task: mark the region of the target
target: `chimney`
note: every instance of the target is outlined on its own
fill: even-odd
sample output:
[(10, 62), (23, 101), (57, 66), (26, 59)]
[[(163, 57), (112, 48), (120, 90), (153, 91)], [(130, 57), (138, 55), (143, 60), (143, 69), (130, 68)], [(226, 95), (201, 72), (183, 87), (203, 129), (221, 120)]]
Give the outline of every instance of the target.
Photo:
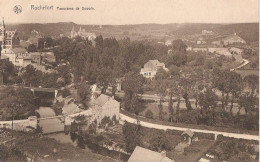
[(161, 152), (161, 157), (164, 158), (166, 157), (166, 151), (164, 150), (162, 151)]

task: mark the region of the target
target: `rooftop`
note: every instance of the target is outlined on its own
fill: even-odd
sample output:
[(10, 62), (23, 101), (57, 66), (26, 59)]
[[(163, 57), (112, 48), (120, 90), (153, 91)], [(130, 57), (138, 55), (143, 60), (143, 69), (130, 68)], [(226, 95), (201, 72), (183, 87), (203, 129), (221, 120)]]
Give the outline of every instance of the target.
[(162, 155), (166, 153), (161, 153), (157, 152), (147, 149), (137, 146), (136, 147), (134, 151), (130, 157), (128, 161), (129, 162), (172, 162), (174, 161), (170, 159), (164, 155)]
[(92, 103), (96, 105), (102, 106), (109, 100), (112, 98), (112, 97), (102, 94)]

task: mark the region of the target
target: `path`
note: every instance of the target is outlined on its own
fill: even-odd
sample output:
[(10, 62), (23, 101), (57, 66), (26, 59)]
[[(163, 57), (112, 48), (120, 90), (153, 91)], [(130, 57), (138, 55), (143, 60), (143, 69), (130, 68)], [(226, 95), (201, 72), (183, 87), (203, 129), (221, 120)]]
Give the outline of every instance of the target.
[(240, 65), (232, 69), (230, 69), (230, 71), (234, 71), (235, 70), (243, 67), (247, 65), (250, 61), (246, 59), (243, 59), (243, 63)]
[[(253, 140), (259, 141), (259, 136), (255, 135), (244, 134), (230, 133), (226, 132), (212, 131), (208, 130), (194, 129), (179, 127), (169, 126), (156, 124), (142, 121), (140, 121), (140, 124), (145, 127), (158, 129), (165, 130), (170, 129), (175, 130), (184, 131), (188, 129), (189, 129), (194, 132), (205, 133), (210, 133), (215, 134), (215, 139), (217, 135), (222, 135), (226, 137), (231, 137), (240, 139)], [(132, 123), (136, 123), (137, 121), (136, 119), (132, 118), (121, 113), (120, 114), (120, 120), (122, 121), (126, 121)]]

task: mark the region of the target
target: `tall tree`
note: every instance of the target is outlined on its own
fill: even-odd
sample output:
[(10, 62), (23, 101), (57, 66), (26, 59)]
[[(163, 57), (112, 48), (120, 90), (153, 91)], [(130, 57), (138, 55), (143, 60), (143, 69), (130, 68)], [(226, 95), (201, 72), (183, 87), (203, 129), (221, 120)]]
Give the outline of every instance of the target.
[(258, 91), (259, 83), (259, 77), (255, 75), (249, 75), (245, 77), (244, 80), (244, 81), (248, 87), (248, 88), (252, 89), (251, 90), (250, 94), (253, 95)]
[(125, 110), (130, 111), (137, 114), (139, 113), (139, 108), (140, 110), (139, 104), (140, 104), (138, 100), (139, 98), (139, 94), (143, 93), (143, 91), (142, 87), (144, 83), (144, 79), (143, 76), (138, 73), (130, 72), (125, 75), (125, 78), (123, 82), (123, 86), (125, 93), (124, 100), (123, 98)]

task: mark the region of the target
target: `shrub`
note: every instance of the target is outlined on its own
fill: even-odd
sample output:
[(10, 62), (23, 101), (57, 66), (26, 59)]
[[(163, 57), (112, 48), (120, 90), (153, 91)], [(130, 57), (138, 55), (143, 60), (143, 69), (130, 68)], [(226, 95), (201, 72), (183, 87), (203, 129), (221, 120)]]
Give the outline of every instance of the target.
[(108, 126), (114, 125), (113, 124), (113, 123), (111, 119), (109, 118), (111, 117), (105, 116), (101, 121), (101, 126), (104, 127), (108, 124)]
[(147, 110), (145, 114), (146, 117), (152, 119), (153, 119), (153, 112), (151, 110)]

